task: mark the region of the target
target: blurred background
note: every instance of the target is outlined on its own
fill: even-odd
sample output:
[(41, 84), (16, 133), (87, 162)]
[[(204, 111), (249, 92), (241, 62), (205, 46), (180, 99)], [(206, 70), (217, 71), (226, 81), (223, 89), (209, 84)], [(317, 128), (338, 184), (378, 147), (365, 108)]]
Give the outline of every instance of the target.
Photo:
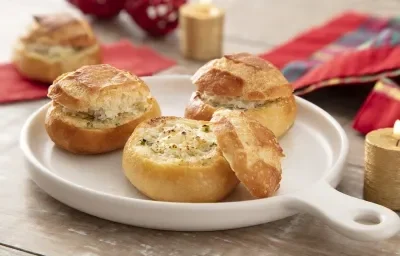
[[(261, 53), (289, 39), (298, 33), (312, 26), (317, 25), (342, 12), (351, 9), (363, 12), (385, 15), (396, 15), (400, 13), (399, 1), (395, 0), (339, 0), (331, 1), (309, 0), (282, 0), (278, 1), (268, 0), (252, 0), (248, 1), (238, 0), (214, 0), (212, 3), (226, 11), (224, 30), (224, 53), (243, 51), (254, 53)], [(80, 10), (72, 6), (67, 0), (14, 0), (12, 1), (3, 1), (0, 10), (1, 15), (0, 28), (2, 39), (0, 43), (0, 61), (8, 61), (10, 56), (10, 50), (17, 37), (25, 30), (27, 25), (31, 22), (33, 14), (66, 11), (79, 14)], [(163, 38), (154, 39), (149, 37), (134, 23), (126, 12), (122, 12), (117, 18), (109, 20), (93, 20), (94, 27), (101, 41), (106, 42), (112, 42), (124, 36), (136, 44), (146, 44), (172, 58), (177, 59), (180, 63), (185, 64), (186, 60), (181, 60), (179, 50), (178, 40), (176, 31)], [(142, 0), (127, 0), (133, 2)]]

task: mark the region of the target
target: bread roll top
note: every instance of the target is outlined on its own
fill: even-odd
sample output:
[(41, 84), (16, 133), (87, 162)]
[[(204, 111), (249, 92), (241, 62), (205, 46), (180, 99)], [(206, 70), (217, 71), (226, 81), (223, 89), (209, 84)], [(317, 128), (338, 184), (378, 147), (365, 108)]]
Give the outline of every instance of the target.
[(226, 55), (219, 59), (212, 60), (199, 69), (192, 77), (192, 81), (196, 86), (198, 91), (204, 95), (224, 97), (236, 97), (241, 100), (250, 100), (254, 101), (265, 100), (273, 100), (284, 97), (289, 97), (293, 92), (293, 88), (283, 75), (273, 64), (254, 55), (247, 53), (237, 53), (239, 54)]
[(55, 14), (38, 15), (34, 16), (34, 21), (30, 29), (26, 35), (20, 39), (24, 44), (33, 44), (49, 46), (58, 46), (78, 48), (83, 48), (92, 46), (97, 44), (97, 40), (90, 26), (86, 20), (79, 18), (67, 13), (53, 13)]
[(49, 88), (48, 95), (49, 98), (71, 111), (84, 112), (92, 112), (101, 111), (105, 118), (116, 116), (120, 113), (129, 112), (139, 109), (143, 112), (149, 109), (147, 105), (151, 96), (148, 86), (138, 77), (126, 71), (120, 70), (107, 64), (83, 66), (75, 71), (66, 73), (58, 77)]
[(217, 139), (217, 143), (223, 154), (238, 178), (242, 182), (252, 195), (260, 198), (272, 196), (279, 187), (282, 172), (281, 165), (281, 158), (284, 157), (283, 151), (274, 135), (271, 131), (256, 120), (248, 117), (241, 111), (224, 109), (216, 111), (211, 121)]

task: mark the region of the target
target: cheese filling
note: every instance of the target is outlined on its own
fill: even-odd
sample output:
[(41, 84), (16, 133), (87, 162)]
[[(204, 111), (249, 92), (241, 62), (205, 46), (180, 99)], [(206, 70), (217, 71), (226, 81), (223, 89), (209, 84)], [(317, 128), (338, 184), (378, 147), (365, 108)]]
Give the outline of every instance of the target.
[(233, 109), (251, 109), (263, 106), (271, 101), (263, 100), (259, 100), (253, 101), (247, 100), (243, 100), (238, 97), (223, 96), (209, 95), (205, 93), (201, 95), (201, 98), (204, 102), (209, 104), (215, 107), (219, 107)]
[(30, 51), (37, 53), (35, 54), (43, 55), (49, 58), (65, 58), (77, 53), (83, 49), (81, 48), (76, 48), (68, 46), (53, 45), (49, 45), (34, 43), (27, 45), (27, 49)]
[(62, 106), (62, 111), (66, 114), (72, 117), (76, 117), (84, 120), (86, 124), (86, 128), (103, 128), (107, 126), (118, 126), (123, 124), (145, 113), (151, 106), (147, 101), (137, 101), (129, 105), (125, 105), (124, 108), (112, 108), (106, 109), (102, 108), (96, 109), (89, 109), (88, 112), (75, 111), (64, 106)]
[(197, 162), (202, 160), (205, 161), (210, 159), (217, 153), (217, 147), (216, 138), (209, 124), (198, 123), (178, 123), (171, 121), (167, 121), (165, 125), (152, 128), (147, 128), (143, 133), (143, 137), (138, 139), (137, 144), (140, 150), (141, 150), (146, 154), (155, 154), (157, 157), (166, 161), (176, 160), (184, 162)]
[(118, 112), (111, 110), (104, 110), (103, 108), (97, 109), (91, 109), (90, 108), (88, 112), (78, 112), (70, 109), (66, 107), (63, 107), (63, 110), (66, 114), (94, 121), (104, 121), (108, 119), (114, 119), (126, 114), (129, 115), (133, 116), (137, 116), (143, 113), (147, 110), (147, 105), (149, 104), (138, 103), (134, 105), (133, 105), (128, 109), (122, 112)]

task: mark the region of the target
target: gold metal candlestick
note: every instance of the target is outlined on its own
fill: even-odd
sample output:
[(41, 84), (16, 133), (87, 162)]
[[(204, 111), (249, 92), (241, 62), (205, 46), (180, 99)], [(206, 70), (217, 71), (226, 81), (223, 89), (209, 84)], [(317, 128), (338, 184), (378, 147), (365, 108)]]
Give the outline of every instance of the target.
[(399, 138), (400, 122), (397, 122), (397, 129), (386, 128), (373, 131), (367, 134), (365, 145), (365, 167), (364, 190), (364, 199), (384, 206), (394, 210), (400, 210), (400, 148), (398, 145)]
[(183, 55), (187, 58), (204, 61), (222, 57), (223, 38), (224, 10), (219, 9), (211, 4), (203, 2), (199, 3), (189, 3), (182, 6), (179, 11), (179, 26), (180, 48)]

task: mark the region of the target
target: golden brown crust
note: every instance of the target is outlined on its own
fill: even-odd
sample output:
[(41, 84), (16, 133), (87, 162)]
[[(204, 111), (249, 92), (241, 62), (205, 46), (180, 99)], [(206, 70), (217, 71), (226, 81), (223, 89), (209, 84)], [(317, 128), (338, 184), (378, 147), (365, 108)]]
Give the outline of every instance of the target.
[(213, 95), (226, 96), (242, 96), (243, 94), (244, 80), (241, 78), (230, 74), (229, 72), (216, 69), (211, 69), (205, 73), (196, 80), (196, 85), (199, 92), (206, 92)]
[(279, 138), (283, 136), (292, 126), (295, 121), (297, 113), (297, 105), (295, 99), (292, 94), (290, 97), (279, 99), (268, 103), (264, 106), (259, 107), (246, 110), (245, 115), (256, 120), (273, 132), (275, 136)]
[(216, 110), (217, 109), (208, 104), (204, 103), (200, 96), (200, 92), (194, 92), (191, 97), (189, 102), (185, 109), (185, 113), (183, 117), (196, 120), (202, 120), (207, 121), (211, 120), (213, 114)]
[(161, 113), (160, 107), (155, 99), (151, 99), (151, 108), (139, 117), (122, 125), (111, 128), (101, 129), (90, 129), (81, 127), (67, 121), (63, 117), (64, 113), (60, 113), (61, 110), (53, 103), (48, 109), (45, 120), (45, 127), (48, 134), (52, 141), (59, 147), (76, 154), (99, 154), (123, 148), (126, 142), (138, 124), (147, 119), (162, 115)]
[(82, 54), (75, 56), (71, 56), (67, 59), (52, 60), (31, 52), (21, 45), (16, 47), (13, 54), (13, 62), (19, 73), (28, 78), (34, 80), (46, 83), (52, 83), (59, 75), (76, 69), (84, 65), (91, 65), (101, 63), (102, 59), (101, 54), (101, 50), (99, 46), (95, 45), (87, 49)]
[(287, 97), (293, 93), (293, 89), (291, 85), (274, 65), (254, 55), (246, 53), (237, 53), (239, 54), (227, 55), (219, 59), (213, 60), (209, 62), (199, 69), (192, 77), (192, 82), (197, 86), (197, 90), (201, 93), (206, 93), (219, 96), (228, 96), (239, 97), (243, 100), (273, 100), (278, 98)]
[[(278, 138), (284, 135), (292, 126), (295, 120), (297, 112), (297, 107), (294, 96), (292, 95), (289, 97), (275, 100), (259, 107), (242, 110), (247, 116), (255, 119), (272, 131)], [(194, 92), (185, 110), (185, 117), (191, 119), (209, 121), (212, 117), (217, 108), (211, 105), (206, 103), (202, 100), (199, 92)]]
[(149, 88), (140, 78), (126, 71), (120, 70), (108, 64), (100, 64), (98, 65), (84, 66), (76, 70), (76, 71), (65, 74), (57, 78), (49, 88), (48, 97), (49, 97), (58, 103), (64, 106), (77, 111), (87, 111), (93, 104), (95, 100), (98, 105), (102, 103), (104, 97), (108, 97), (111, 93), (115, 93), (116, 89), (121, 90), (127, 93), (138, 92), (144, 95), (149, 93)]
[(248, 53), (236, 53), (238, 54), (225, 55), (225, 58), (235, 62), (244, 64), (260, 70), (267, 70), (271, 68), (273, 68), (272, 64), (260, 58), (255, 56)]
[(227, 160), (238, 178), (246, 187), (253, 196), (260, 198), (272, 196), (279, 187), (281, 176), (281, 159), (284, 155), (282, 150), (272, 132), (255, 120), (247, 117), (243, 112), (237, 111), (224, 110), (216, 112), (211, 122), (215, 125), (213, 131), (216, 135), (218, 144)]
[(125, 175), (134, 186), (141, 192), (154, 200), (178, 202), (215, 202), (223, 199), (240, 183), (219, 149), (210, 161), (205, 163), (203, 162), (163, 162), (138, 152), (136, 143), (138, 138), (142, 138), (142, 134), (140, 134), (140, 129), (144, 127), (147, 131), (150, 127), (155, 127), (164, 124), (169, 120), (176, 122), (192, 122), (209, 123), (175, 117), (159, 117), (144, 122), (139, 125), (126, 144), (123, 153), (123, 167)]
[(21, 39), (23, 43), (38, 43), (46, 45), (71, 46), (74, 47), (88, 47), (97, 44), (97, 40), (88, 22), (82, 18), (78, 18), (68, 13), (53, 13), (55, 14), (37, 15), (34, 16), (34, 23), (33, 23), (30, 31), (23, 37)]

